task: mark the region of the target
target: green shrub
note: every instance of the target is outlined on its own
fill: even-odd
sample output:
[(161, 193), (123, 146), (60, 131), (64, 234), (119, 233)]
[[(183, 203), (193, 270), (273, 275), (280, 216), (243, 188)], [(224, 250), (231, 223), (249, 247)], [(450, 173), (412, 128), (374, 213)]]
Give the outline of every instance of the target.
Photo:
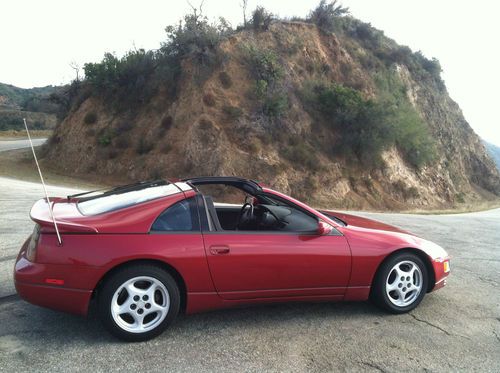
[(185, 16), (183, 22), (180, 22), (178, 26), (166, 26), (167, 38), (167, 42), (162, 45), (162, 49), (166, 54), (176, 56), (179, 60), (185, 57), (190, 57), (202, 64), (211, 64), (214, 60), (214, 52), (219, 43), (233, 33), (233, 31), (229, 24), (224, 18), (219, 18), (218, 23), (209, 23), (208, 18), (195, 12)]
[(226, 105), (224, 106), (223, 106), (222, 110), (227, 117), (232, 120), (236, 120), (241, 117), (242, 113), (243, 115), (243, 111), (241, 108), (234, 106), (230, 105)]
[(436, 157), (435, 144), (429, 132), (429, 128), (409, 101), (407, 94), (407, 87), (402, 83), (395, 70), (388, 70), (377, 74), (374, 79), (378, 89), (378, 97), (389, 109), (390, 116), (387, 118), (393, 123), (395, 140), (395, 144), (402, 153), (406, 161), (415, 167), (419, 168), (432, 162)]
[(212, 24), (204, 17), (196, 13), (185, 15), (183, 22), (176, 26), (170, 26), (166, 28), (167, 42), (163, 43), (160, 49), (147, 51), (143, 49), (130, 51), (120, 58), (110, 53), (106, 53), (102, 61), (97, 63), (88, 63), (84, 65), (85, 83), (90, 87), (92, 94), (102, 97), (116, 109), (120, 111), (132, 108), (137, 104), (146, 103), (157, 91), (160, 86), (164, 87), (171, 96), (175, 95), (177, 88), (181, 59), (190, 58), (202, 66), (213, 66), (218, 62), (216, 49), (219, 43), (233, 31), (225, 20), (221, 18), (218, 23)]
[(244, 54), (246, 59), (246, 64), (255, 80), (262, 80), (269, 84), (276, 82), (283, 78), (284, 74), (284, 69), (277, 53), (271, 49), (261, 48), (253, 44), (245, 44), (243, 47)]
[[(7, 130), (18, 130), (25, 131), (24, 125), (23, 118), (26, 114), (21, 111), (15, 110), (6, 110), (4, 111), (0, 110), (0, 131)], [(50, 119), (41, 118), (39, 119), (31, 119), (28, 116), (27, 123), (30, 130), (38, 130), (49, 129), (48, 122), (50, 123)], [(40, 114), (41, 117), (45, 115)]]
[(92, 88), (95, 95), (102, 97), (116, 109), (121, 110), (128, 109), (138, 104), (146, 103), (156, 91), (160, 84), (175, 85), (179, 68), (171, 56), (164, 55), (161, 51), (146, 51), (141, 49), (131, 51), (121, 58), (107, 52), (100, 63), (88, 63), (84, 65), (86, 81)]
[(105, 132), (98, 136), (97, 141), (100, 146), (104, 146), (105, 147), (111, 144), (112, 140), (111, 134), (107, 132)]
[(262, 6), (258, 6), (252, 13), (251, 23), (254, 30), (259, 31), (267, 31), (269, 28), (274, 18), (273, 14), (269, 12)]
[(288, 107), (288, 98), (285, 87), (283, 85), (283, 80), (285, 72), (277, 54), (271, 49), (260, 48), (252, 44), (243, 45), (246, 64), (252, 76), (255, 80), (254, 95), (260, 103), (262, 112), (265, 115), (272, 118), (277, 118), (283, 115)]
[(262, 109), (264, 114), (269, 117), (274, 118), (282, 117), (288, 108), (288, 98), (285, 92), (281, 91), (269, 93), (265, 96), (264, 96)]
[(309, 14), (308, 21), (316, 24), (320, 28), (326, 31), (330, 32), (334, 31), (335, 24), (337, 19), (349, 13), (349, 9), (338, 4), (336, 0), (329, 2), (325, 0), (321, 0), (317, 7)]
[(396, 145), (402, 152), (406, 160), (415, 167), (420, 167), (432, 161), (434, 156), (433, 143), (429, 135), (425, 124), (407, 101), (392, 102), (388, 101), (380, 102), (364, 98), (359, 91), (339, 85), (333, 84), (328, 85), (317, 83), (305, 88), (301, 96), (307, 105), (321, 114), (321, 119), (329, 124), (339, 136), (338, 141), (333, 144), (333, 154), (342, 154), (349, 160), (360, 161), (365, 166), (375, 168), (382, 166), (382, 151)]
[(96, 123), (97, 119), (97, 115), (96, 113), (92, 111), (93, 112), (88, 112), (84, 117), (84, 123), (88, 125)]
[(418, 114), (409, 103), (401, 103), (398, 107), (394, 109), (391, 114), (394, 122), (395, 142), (397, 146), (401, 151), (406, 161), (416, 168), (420, 168), (427, 164), (431, 163), (435, 159), (436, 155), (435, 147), (427, 127)]

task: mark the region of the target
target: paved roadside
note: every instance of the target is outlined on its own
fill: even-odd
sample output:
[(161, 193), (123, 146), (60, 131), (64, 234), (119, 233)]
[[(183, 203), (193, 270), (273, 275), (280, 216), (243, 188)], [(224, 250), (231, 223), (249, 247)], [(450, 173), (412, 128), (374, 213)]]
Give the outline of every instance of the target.
[[(0, 152), (5, 151), (25, 148), (29, 147), (29, 140), (27, 139), (21, 139), (17, 140), (0, 140)], [(44, 144), (47, 140), (47, 138), (37, 138), (32, 140), (34, 146), (39, 146)]]

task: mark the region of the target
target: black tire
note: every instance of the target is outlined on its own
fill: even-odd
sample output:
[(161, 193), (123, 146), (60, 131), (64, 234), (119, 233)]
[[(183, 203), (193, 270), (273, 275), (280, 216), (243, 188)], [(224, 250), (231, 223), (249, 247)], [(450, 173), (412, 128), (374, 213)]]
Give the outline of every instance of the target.
[[(384, 261), (378, 270), (372, 285), (371, 294), (371, 300), (377, 305), (388, 312), (396, 314), (400, 314), (409, 312), (417, 307), (424, 297), (427, 291), (428, 285), (428, 272), (426, 266), (420, 257), (410, 252), (401, 252), (390, 257)], [(414, 286), (415, 279), (408, 276), (397, 277), (394, 268), (399, 262), (400, 266), (399, 269), (411, 269), (411, 263), (418, 267), (420, 274), (420, 291), (417, 296), (417, 291)], [(392, 291), (386, 289), (387, 284), (393, 284), (399, 288)], [(403, 303), (402, 305), (394, 304), (399, 301)], [(406, 292), (402, 298), (401, 295), (403, 290)], [(408, 277), (411, 281), (405, 281)], [(407, 287), (403, 284), (411, 284)], [(418, 277), (418, 273), (414, 276)], [(399, 281), (404, 278), (404, 281)], [(401, 283), (401, 288), (398, 284)]]
[[(98, 314), (101, 321), (105, 328), (113, 335), (123, 340), (133, 342), (149, 340), (161, 334), (174, 320), (179, 312), (180, 306), (180, 293), (176, 282), (170, 274), (158, 266), (147, 264), (139, 264), (125, 267), (118, 270), (107, 278), (98, 295)], [(135, 303), (132, 298), (125, 289), (124, 296), (127, 300), (131, 297), (130, 301), (136, 305), (130, 306), (130, 310), (129, 314), (125, 313), (119, 316), (113, 316), (112, 307), (113, 297), (122, 285), (133, 279), (141, 277), (152, 279), (161, 283), (164, 287), (154, 293), (153, 297), (158, 298), (168, 306), (168, 311), (161, 313), (150, 312), (153, 319), (159, 319), (151, 324), (155, 327), (149, 330), (132, 332), (127, 329), (126, 323), (131, 320), (135, 320), (132, 316), (138, 316), (134, 313), (140, 312), (146, 316), (148, 313), (146, 309), (148, 304), (141, 298)], [(147, 287), (148, 281), (139, 279), (134, 285), (139, 284), (143, 284)], [(120, 317), (119, 322), (125, 326), (121, 326), (117, 322), (114, 317)], [(165, 288), (167, 293), (164, 296)], [(142, 308), (142, 312), (138, 311)], [(122, 294), (123, 291), (117, 294)]]

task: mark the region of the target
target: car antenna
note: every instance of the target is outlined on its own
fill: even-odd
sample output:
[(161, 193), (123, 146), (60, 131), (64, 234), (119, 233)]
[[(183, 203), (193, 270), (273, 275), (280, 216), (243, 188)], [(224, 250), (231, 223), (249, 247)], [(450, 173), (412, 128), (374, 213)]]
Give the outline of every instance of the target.
[(56, 233), (59, 246), (62, 246), (62, 241), (61, 236), (59, 232), (56, 220), (51, 206), (50, 201), (44, 181), (42, 174), (35, 152), (33, 144), (28, 128), (27, 123), (25, 118), (23, 118), (24, 123), (28, 138), (33, 155), (35, 162), (41, 181), (45, 194), (46, 199), (47, 201), (50, 214), (52, 220), (55, 228)]

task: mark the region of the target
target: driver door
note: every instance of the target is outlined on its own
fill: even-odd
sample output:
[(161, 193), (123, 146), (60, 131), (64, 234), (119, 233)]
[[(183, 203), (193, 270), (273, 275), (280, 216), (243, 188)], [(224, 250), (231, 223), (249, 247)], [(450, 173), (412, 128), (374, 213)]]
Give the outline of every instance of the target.
[(215, 224), (215, 228), (203, 230), (203, 234), (206, 254), (211, 275), (216, 289), (221, 298), (231, 300), (282, 297), (323, 297), (327, 299), (341, 298), (345, 292), (349, 281), (351, 266), (351, 253), (345, 237), (335, 230), (330, 235), (320, 235), (316, 233), (270, 231), (252, 231), (224, 230)]

